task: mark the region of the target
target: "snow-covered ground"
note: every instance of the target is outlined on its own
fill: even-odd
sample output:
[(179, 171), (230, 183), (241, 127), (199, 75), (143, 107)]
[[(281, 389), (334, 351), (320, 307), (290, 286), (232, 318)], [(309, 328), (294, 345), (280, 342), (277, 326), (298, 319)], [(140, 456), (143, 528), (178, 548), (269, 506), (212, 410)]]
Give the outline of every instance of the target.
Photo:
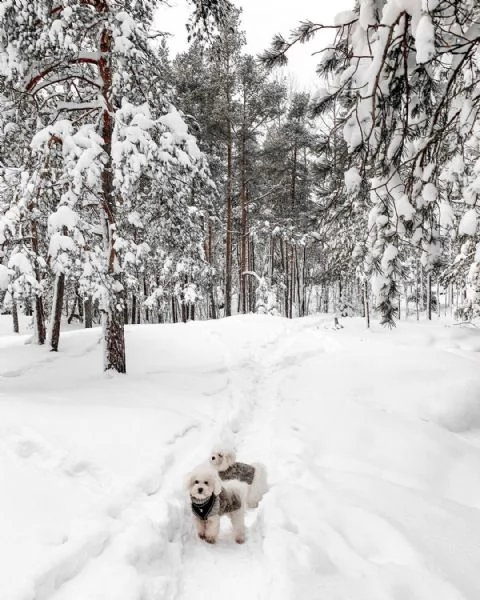
[[(250, 316), (187, 324), (127, 327), (128, 376), (102, 374), (99, 329), (70, 331), (62, 335), (60, 353), (24, 344), (27, 337), (7, 334), (10, 317), (0, 317), (0, 449), (0, 600), (213, 600), (222, 599), (323, 600), (476, 600), (480, 599), (480, 330), (437, 322), (403, 322), (391, 333), (376, 326), (367, 332), (361, 319), (343, 319), (344, 329), (336, 330), (325, 316), (295, 320)], [(182, 484), (185, 472), (208, 456), (210, 444), (228, 433), (234, 436), (241, 461), (262, 460), (268, 468), (271, 487), (258, 509), (248, 515), (248, 541), (241, 547), (230, 541), (227, 522), (216, 547), (195, 539)]]

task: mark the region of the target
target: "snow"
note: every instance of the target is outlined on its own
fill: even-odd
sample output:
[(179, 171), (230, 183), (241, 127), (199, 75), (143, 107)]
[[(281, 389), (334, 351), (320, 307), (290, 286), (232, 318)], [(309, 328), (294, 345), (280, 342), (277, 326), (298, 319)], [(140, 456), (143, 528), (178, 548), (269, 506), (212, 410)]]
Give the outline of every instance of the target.
[(363, 0), (359, 6), (360, 12), (359, 17), (359, 21), (362, 28), (366, 31), (369, 26), (373, 26), (377, 24), (377, 20), (375, 17), (375, 0)]
[(386, 275), (390, 275), (394, 268), (393, 262), (394, 262), (398, 255), (398, 250), (396, 246), (392, 244), (387, 244), (383, 253), (381, 262), (382, 272)]
[(358, 18), (352, 11), (348, 10), (336, 14), (334, 20), (334, 24), (338, 26), (338, 25), (342, 25), (343, 26), (353, 22)]
[(51, 214), (48, 219), (49, 232), (61, 231), (65, 226), (68, 230), (72, 230), (76, 227), (78, 220), (78, 214), (74, 211), (67, 205), (63, 205), (58, 207), (56, 211)]
[[(400, 322), (393, 332), (374, 326), (367, 332), (361, 319), (343, 319), (344, 329), (335, 330), (329, 316), (293, 320), (253, 315), (207, 322), (126, 327), (128, 376), (101, 374), (101, 329), (63, 332), (58, 353), (26, 343), (23, 321), (21, 335), (9, 334), (11, 316), (0, 316), (0, 485), (1, 600), (66, 600), (243, 599), (247, 598), (365, 600), (479, 600), (478, 566), (480, 530), (480, 385), (479, 380), (480, 330), (435, 322)], [(242, 461), (262, 461), (269, 471), (270, 489), (258, 508), (248, 514), (248, 538), (243, 547), (232, 543), (225, 523), (217, 546), (210, 546), (195, 538), (182, 485), (185, 472), (209, 455), (210, 446), (230, 436)]]
[(68, 236), (63, 235), (59, 233), (56, 233), (51, 236), (48, 253), (51, 257), (55, 258), (61, 252), (75, 252), (75, 245), (73, 239)]
[(26, 255), (21, 252), (17, 252), (11, 256), (8, 263), (8, 267), (11, 269), (17, 269), (19, 273), (28, 275), (33, 273), (32, 265), (29, 259)]
[(478, 217), (476, 209), (470, 209), (463, 215), (459, 225), (459, 235), (470, 235), (472, 236), (476, 234), (478, 221)]
[(414, 34), (415, 35), (416, 59), (417, 64), (425, 63), (432, 59), (435, 55), (434, 32), (434, 28), (430, 15), (423, 15), (420, 19)]
[(422, 192), (422, 196), (426, 203), (431, 203), (436, 201), (438, 194), (437, 190), (434, 184), (430, 182), (423, 187)]
[(453, 209), (449, 203), (442, 201), (439, 205), (439, 220), (440, 226), (445, 228), (448, 227), (452, 227), (455, 221), (455, 217)]
[(345, 185), (348, 193), (349, 192), (351, 193), (356, 192), (360, 189), (362, 178), (358, 171), (355, 167), (351, 167), (351, 168), (347, 170), (344, 174)]
[(201, 154), (194, 137), (188, 133), (188, 127), (181, 115), (172, 104), (168, 113), (160, 117), (159, 121), (168, 128), (169, 133), (165, 132), (162, 137), (163, 137), (164, 146), (169, 149), (175, 145), (185, 144), (186, 148), (188, 152), (188, 156), (177, 149), (180, 160), (186, 164), (190, 162), (188, 157), (189, 155), (192, 159), (196, 160), (201, 158)]
[(9, 269), (4, 265), (0, 264), (0, 291), (6, 290), (8, 288), (9, 276)]
[(406, 194), (402, 194), (395, 202), (396, 211), (398, 216), (403, 218), (406, 221), (412, 221), (415, 215), (415, 209), (410, 202)]

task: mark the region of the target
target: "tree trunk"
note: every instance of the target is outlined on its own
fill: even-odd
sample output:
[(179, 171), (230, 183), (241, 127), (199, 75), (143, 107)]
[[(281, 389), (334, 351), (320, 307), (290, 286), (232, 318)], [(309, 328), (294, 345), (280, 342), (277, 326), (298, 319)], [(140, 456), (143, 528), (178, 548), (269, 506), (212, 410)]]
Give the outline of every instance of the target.
[[(42, 345), (46, 342), (46, 332), (45, 315), (43, 299), (38, 293), (35, 297), (34, 316), (35, 329), (34, 338), (37, 344)], [(41, 283), (41, 275), (38, 263), (39, 250), (38, 243), (37, 226), (34, 220), (31, 225), (31, 232), (32, 236), (31, 243), (33, 252), (36, 258), (35, 265), (35, 274), (37, 282)], [(31, 210), (33, 211), (34, 206), (32, 205)]]
[(61, 321), (63, 306), (65, 283), (65, 275), (63, 272), (56, 275), (55, 288), (52, 309), (51, 324), (50, 345), (52, 351), (58, 351), (61, 327)]
[(181, 306), (182, 323), (187, 323), (188, 317), (188, 305), (184, 302), (182, 300)]
[(302, 315), (305, 316), (308, 314), (308, 306), (309, 302), (307, 300), (307, 269), (306, 265), (307, 259), (307, 249), (305, 244), (303, 251), (302, 275)]
[[(215, 283), (213, 278), (213, 274), (211, 272), (208, 285), (209, 311), (209, 318), (213, 319), (217, 319), (217, 314), (215, 298), (214, 287)], [(213, 271), (214, 262), (213, 239), (213, 227), (210, 219), (208, 222), (208, 234), (207, 255), (209, 263)]]
[(75, 310), (79, 299), (79, 296), (76, 292), (75, 294), (70, 315), (68, 316), (67, 323), (70, 324), (75, 316), (80, 320), (80, 316), (75, 314)]
[[(295, 267), (294, 252), (294, 248), (292, 244), (290, 247), (290, 278), (289, 309), (289, 313), (288, 315), (291, 320), (293, 317), (293, 308), (295, 296)], [(287, 259), (288, 257), (288, 248), (287, 250)]]
[(13, 332), (15, 333), (19, 333), (19, 326), (18, 311), (18, 307), (16, 301), (13, 297), (13, 293), (12, 295), (12, 310), (13, 328)]
[(370, 306), (368, 298), (368, 282), (365, 278), (365, 280), (363, 283), (363, 294), (364, 300), (363, 300), (365, 307), (365, 322), (368, 330), (370, 327)]
[(123, 301), (123, 320), (124, 324), (129, 324), (129, 319), (128, 300), (128, 296), (126, 292), (125, 292), (122, 299)]
[(329, 305), (330, 301), (329, 294), (329, 286), (326, 282), (324, 285), (324, 289), (323, 308), (324, 308), (323, 312), (328, 314), (329, 312)]
[(420, 270), (420, 292), (421, 304), (422, 310), (426, 310), (427, 306), (426, 307), (425, 292), (424, 271), (423, 267), (421, 264), (419, 268)]
[(273, 282), (274, 272), (274, 267), (275, 247), (275, 239), (272, 235), (271, 239), (270, 256), (270, 281)]
[(84, 326), (86, 328), (92, 328), (93, 324), (93, 303), (92, 296), (90, 295), (85, 299), (84, 304), (84, 315), (85, 313)]
[(431, 285), (431, 275), (430, 271), (427, 275), (427, 316), (428, 320), (432, 320), (432, 297), (431, 290), (432, 292)]
[(282, 253), (282, 259), (284, 271), (285, 285), (285, 294), (284, 292), (285, 299), (284, 303), (285, 307), (284, 311), (287, 318), (288, 318), (289, 302), (289, 275), (288, 252), (288, 246), (286, 240), (285, 243), (281, 243)]
[(227, 217), (226, 246), (225, 269), (225, 316), (231, 316), (232, 302), (232, 229), (233, 225), (232, 220), (232, 179), (233, 175), (232, 170), (232, 127), (230, 119), (228, 122), (227, 145)]
[[(440, 319), (441, 313), (440, 299), (439, 286), (439, 282), (437, 277), (436, 289), (437, 305), (437, 310), (438, 316)], [(445, 299), (445, 303), (446, 301), (446, 296), (444, 294)]]
[(209, 294), (210, 303), (209, 310), (209, 318), (213, 319), (217, 319), (217, 315), (216, 306), (215, 300), (214, 289), (213, 285), (210, 285)]
[(294, 141), (293, 156), (292, 174), (291, 181), (291, 205), (294, 209), (296, 202), (296, 186), (297, 164), (297, 140)]
[[(104, 248), (107, 258), (107, 274), (109, 286), (109, 303), (104, 316), (104, 333), (105, 345), (104, 370), (114, 370), (120, 373), (126, 373), (126, 358), (124, 332), (124, 317), (123, 313), (124, 297), (124, 290), (121, 281), (121, 275), (116, 268), (117, 261), (115, 243), (116, 230), (115, 209), (116, 211), (113, 181), (112, 154), (112, 139), (114, 126), (112, 98), (112, 75), (111, 59), (113, 39), (110, 29), (106, 26), (103, 30), (100, 37), (100, 57), (98, 62), (101, 81), (101, 92), (104, 106), (101, 122), (101, 135), (106, 158), (101, 175), (102, 184), (101, 197), (104, 225)], [(97, 1), (96, 8), (100, 13), (106, 10), (103, 2)]]
[(43, 300), (41, 296), (36, 296), (35, 299), (34, 320), (35, 324), (35, 340), (37, 344), (42, 345), (45, 343), (46, 337), (46, 333), (45, 314), (44, 309)]
[(131, 323), (133, 324), (137, 324), (137, 299), (135, 294), (133, 292), (132, 297), (131, 316)]
[[(145, 275), (143, 275), (143, 296), (144, 300), (148, 297), (148, 293), (147, 284), (145, 277)], [(150, 312), (148, 308), (149, 307), (145, 307), (145, 322), (148, 323), (150, 322)]]
[[(246, 289), (247, 283), (247, 277), (244, 273), (247, 271), (248, 251), (247, 245), (248, 241), (248, 205), (246, 175), (246, 143), (245, 122), (242, 129), (241, 146), (241, 179), (240, 202), (240, 250), (239, 283), (239, 312), (245, 314), (247, 311), (247, 293)], [(244, 109), (245, 107), (245, 98), (244, 100)], [(245, 119), (245, 111), (244, 113), (244, 121)]]
[(419, 272), (418, 259), (416, 265), (417, 266), (416, 273), (416, 312), (417, 322), (419, 319), (419, 304), (420, 300), (419, 293)]
[[(248, 307), (249, 312), (256, 312), (255, 289), (253, 283), (252, 278), (248, 278), (247, 280), (248, 302), (249, 306)], [(249, 255), (249, 271), (254, 272), (256, 267), (255, 262), (255, 255), (254, 240), (252, 235), (249, 245), (250, 246)]]
[(79, 286), (77, 286), (76, 289), (76, 293), (78, 300), (79, 319), (81, 323), (82, 322), (84, 321), (84, 303), (83, 299), (80, 295), (79, 290)]

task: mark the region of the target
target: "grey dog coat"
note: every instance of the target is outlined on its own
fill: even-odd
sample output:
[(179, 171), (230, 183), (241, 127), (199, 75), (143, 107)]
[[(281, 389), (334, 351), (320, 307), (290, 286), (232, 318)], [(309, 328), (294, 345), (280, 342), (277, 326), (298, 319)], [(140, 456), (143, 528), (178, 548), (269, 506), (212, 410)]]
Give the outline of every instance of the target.
[(225, 470), (219, 471), (219, 475), (222, 480), (230, 480), (235, 479), (246, 483), (249, 485), (251, 485), (253, 481), (255, 473), (255, 467), (252, 466), (245, 463), (236, 462)]
[[(239, 495), (234, 492), (228, 493), (223, 487), (219, 496), (212, 496), (206, 503), (198, 504), (192, 501), (192, 511), (196, 518), (202, 520), (206, 520), (210, 517), (217, 516), (221, 516), (227, 513), (233, 512), (241, 508), (241, 499)], [(207, 510), (200, 510), (206, 505), (208, 505)], [(211, 505), (210, 507), (211, 498), (215, 498)]]

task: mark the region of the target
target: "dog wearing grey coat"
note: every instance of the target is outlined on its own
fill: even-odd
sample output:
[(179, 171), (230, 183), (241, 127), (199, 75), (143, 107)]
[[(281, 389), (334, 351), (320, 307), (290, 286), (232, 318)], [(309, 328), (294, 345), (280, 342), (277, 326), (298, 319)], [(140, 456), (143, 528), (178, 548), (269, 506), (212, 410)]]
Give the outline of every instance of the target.
[(266, 468), (260, 463), (255, 463), (249, 464), (237, 462), (235, 453), (232, 449), (226, 450), (219, 448), (214, 448), (211, 453), (210, 458), (210, 462), (217, 471), (220, 477), (223, 482), (237, 480), (248, 485), (247, 504), (249, 508), (257, 508), (260, 501), (268, 488)]
[(206, 463), (196, 467), (186, 477), (185, 485), (190, 497), (192, 515), (197, 532), (199, 538), (213, 545), (217, 540), (220, 528), (220, 518), (225, 515), (231, 519), (234, 538), (237, 543), (242, 544), (245, 540), (245, 527), (244, 518), (247, 505), (247, 486), (239, 481), (232, 481), (222, 482), (216, 470), (210, 464)]

